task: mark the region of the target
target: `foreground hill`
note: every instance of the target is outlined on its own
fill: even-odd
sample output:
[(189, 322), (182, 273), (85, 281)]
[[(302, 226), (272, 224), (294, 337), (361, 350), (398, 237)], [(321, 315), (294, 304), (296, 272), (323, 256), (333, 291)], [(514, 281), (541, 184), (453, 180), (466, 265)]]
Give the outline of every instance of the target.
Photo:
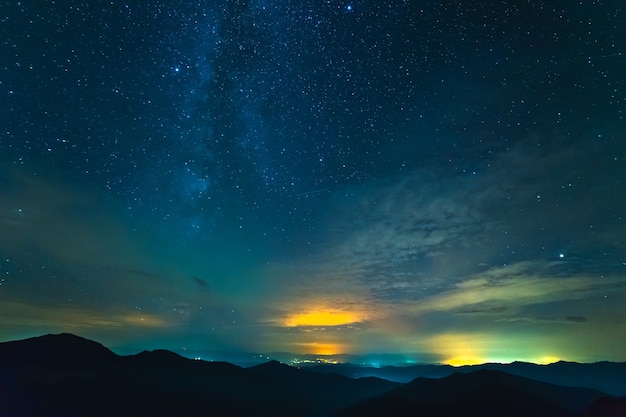
[(97, 343), (69, 334), (43, 336), (25, 340), (0, 344), (0, 416), (47, 416), (52, 415), (75, 416), (107, 416), (111, 415), (162, 416), (180, 415), (189, 416), (271, 416), (286, 415), (311, 416), (328, 415), (356, 401), (383, 393), (399, 385), (395, 383), (375, 378), (357, 380), (337, 375), (323, 375), (271, 363), (259, 367), (245, 369), (231, 364), (190, 360), (168, 351), (143, 352), (132, 356), (119, 356)]
[(194, 361), (165, 350), (147, 351), (132, 356), (119, 356), (98, 343), (69, 334), (45, 336), (0, 344), (0, 417), (45, 416), (233, 416), (298, 416), (305, 417), (344, 416), (407, 416), (411, 415), (446, 416), (462, 415), (471, 416), (581, 416), (590, 417), (622, 415), (623, 399), (606, 397), (603, 393), (589, 389), (557, 386), (496, 371), (486, 370), (465, 374), (459, 373), (440, 379), (418, 378), (404, 385), (376, 378), (352, 379), (341, 375), (307, 371), (272, 361), (249, 369), (222, 362)]

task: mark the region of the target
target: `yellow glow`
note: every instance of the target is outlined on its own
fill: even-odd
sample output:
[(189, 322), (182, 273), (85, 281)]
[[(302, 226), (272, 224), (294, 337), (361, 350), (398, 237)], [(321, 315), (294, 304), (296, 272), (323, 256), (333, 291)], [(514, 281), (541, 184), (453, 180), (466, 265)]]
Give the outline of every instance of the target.
[(482, 333), (448, 333), (434, 336), (417, 348), (432, 351), (442, 356), (442, 362), (448, 365), (455, 366), (475, 365), (486, 363), (510, 363), (514, 361), (525, 361), (540, 364), (548, 364), (557, 362), (563, 358), (554, 355), (559, 352), (552, 351), (547, 354), (535, 349), (540, 349), (515, 336), (505, 337)]
[(347, 312), (317, 311), (315, 312), (301, 313), (292, 315), (285, 320), (284, 325), (289, 327), (308, 326), (338, 326), (352, 323), (359, 322), (360, 318), (356, 314)]
[(455, 334), (449, 334), (437, 335), (430, 340), (430, 350), (435, 351), (447, 358), (442, 362), (452, 366), (474, 365), (489, 362), (487, 352), (490, 339), (488, 336), (477, 334), (470, 335), (453, 333)]
[(557, 357), (551, 356), (545, 356), (533, 362), (540, 364), (551, 364), (560, 361), (561, 359)]
[(488, 362), (484, 358), (472, 357), (456, 357), (447, 360), (443, 363), (456, 367), (470, 365), (475, 365), (482, 364)]

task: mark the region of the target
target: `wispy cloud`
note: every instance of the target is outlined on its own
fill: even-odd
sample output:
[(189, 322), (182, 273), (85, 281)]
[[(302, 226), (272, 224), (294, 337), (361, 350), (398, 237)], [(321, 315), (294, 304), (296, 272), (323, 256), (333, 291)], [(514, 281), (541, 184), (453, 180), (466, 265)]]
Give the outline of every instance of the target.
[(128, 330), (130, 328), (165, 328), (175, 325), (175, 322), (154, 314), (134, 311), (113, 309), (107, 312), (67, 306), (47, 306), (25, 303), (2, 301), (0, 307), (4, 313), (0, 319), (0, 326), (5, 328), (34, 329), (64, 329), (70, 331), (79, 332), (86, 329), (100, 329), (115, 328)]
[[(351, 340), (359, 340), (358, 333), (367, 335), (363, 340), (380, 339), (400, 341), (405, 345), (416, 344), (413, 334), (429, 341), (439, 333), (463, 333), (463, 340), (475, 339), (480, 333), (492, 345), (497, 338), (495, 331), (510, 338), (514, 327), (536, 343), (541, 332), (552, 331), (564, 340), (572, 340), (574, 328), (600, 322), (610, 324), (626, 288), (622, 265), (618, 260), (625, 240), (617, 232), (620, 219), (606, 217), (597, 204), (590, 208), (575, 204), (572, 187), (588, 187), (591, 180), (590, 172), (578, 170), (585, 157), (583, 140), (566, 143), (565, 138), (558, 138), (543, 146), (535, 145), (542, 138), (531, 137), (513, 147), (475, 175), (442, 175), (440, 180), (434, 181), (441, 169), (421, 170), (382, 181), (366, 183), (334, 193), (327, 203), (326, 212), (319, 226), (326, 238), (314, 244), (306, 257), (288, 258), (263, 270), (277, 284), (268, 298), (278, 309), (283, 319), (313, 306), (322, 311), (336, 311), (360, 316), (357, 334), (350, 333)], [(611, 185), (596, 185), (591, 193), (602, 201)], [(316, 328), (321, 340), (333, 332), (332, 327)], [(529, 336), (527, 325), (537, 323), (538, 333)], [(290, 335), (296, 340), (305, 336), (295, 329)], [(603, 248), (605, 256), (597, 257), (598, 248)]]
[(133, 238), (129, 233), (128, 229), (115, 214), (119, 209), (110, 197), (84, 184), (76, 184), (72, 181), (61, 182), (54, 179), (30, 174), (19, 170), (5, 171), (8, 192), (3, 193), (3, 197), (0, 203), (0, 243), (9, 250), (9, 255), (21, 255), (30, 250), (39, 251), (66, 261), (83, 262), (111, 265), (121, 265), (129, 262), (129, 255), (137, 253), (132, 246)]

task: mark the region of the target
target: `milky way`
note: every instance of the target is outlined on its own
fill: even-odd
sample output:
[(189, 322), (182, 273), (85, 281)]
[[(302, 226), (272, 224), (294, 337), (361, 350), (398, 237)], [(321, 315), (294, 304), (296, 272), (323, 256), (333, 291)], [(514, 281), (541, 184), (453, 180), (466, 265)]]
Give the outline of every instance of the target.
[(394, 353), (418, 360), (459, 364), (485, 361), (624, 360), (625, 239), (624, 234), (626, 151), (624, 114), (626, 103), (624, 6), (619, 2), (458, 4), (399, 1), (375, 2), (230, 1), (189, 4), (66, 1), (43, 5), (15, 2), (0, 6), (0, 339), (5, 340), (63, 330), (95, 338), (120, 351), (160, 348), (199, 352)]

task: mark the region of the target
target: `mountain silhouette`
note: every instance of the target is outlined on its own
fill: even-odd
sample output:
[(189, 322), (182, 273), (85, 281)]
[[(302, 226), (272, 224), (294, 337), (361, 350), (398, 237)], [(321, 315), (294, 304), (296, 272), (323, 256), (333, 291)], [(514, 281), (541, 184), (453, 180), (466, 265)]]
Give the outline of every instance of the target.
[(248, 369), (253, 373), (264, 376), (279, 384), (281, 392), (288, 393), (291, 398), (299, 398), (315, 407), (311, 411), (316, 415), (329, 415), (336, 410), (347, 406), (361, 399), (377, 395), (401, 385), (378, 378), (363, 378), (355, 379), (336, 374), (321, 374), (294, 367), (275, 361), (271, 361)]
[(145, 416), (251, 416), (318, 416), (329, 415), (355, 402), (393, 389), (399, 384), (380, 379), (357, 380), (338, 375), (327, 375), (301, 370), (277, 363), (272, 363), (252, 368), (242, 368), (228, 363), (195, 361), (168, 351), (159, 350), (128, 356), (119, 356), (97, 343), (69, 334), (45, 336), (13, 342), (0, 343), (0, 416), (99, 416), (122, 415)]
[(601, 392), (586, 388), (564, 387), (488, 369), (467, 373), (456, 373), (440, 379), (417, 378), (404, 385), (374, 377), (350, 378), (339, 374), (294, 367), (273, 361), (246, 369), (226, 362), (208, 362), (189, 359), (167, 350), (144, 351), (135, 355), (119, 356), (99, 343), (70, 334), (43, 336), (19, 341), (0, 343), (0, 417), (83, 416), (228, 416), (241, 417), (254, 415), (262, 417), (299, 416), (303, 417), (400, 416), (520, 416), (603, 417), (623, 414), (624, 398), (610, 398)]
[(337, 373), (345, 376), (354, 377), (374, 376), (398, 382), (406, 383), (418, 377), (437, 378), (442, 378), (459, 372), (468, 373), (480, 370), (496, 370), (528, 378), (559, 385), (577, 387), (586, 387), (598, 390), (614, 396), (626, 396), (626, 362), (614, 362), (578, 363), (561, 361), (547, 365), (540, 365), (523, 362), (514, 362), (509, 364), (489, 363), (478, 365), (455, 367), (447, 365), (424, 365), (372, 367), (347, 364), (329, 365), (325, 364), (308, 366), (307, 369), (322, 373)]
[(114, 360), (118, 356), (97, 342), (67, 333), (48, 335), (17, 341), (2, 343), (2, 362), (24, 362), (34, 366), (38, 364), (60, 367), (66, 369), (80, 368)]
[(480, 370), (470, 373), (457, 373), (441, 379), (417, 378), (409, 383), (380, 396), (361, 401), (336, 414), (336, 417), (363, 416), (367, 417), (382, 416), (390, 417), (409, 416), (426, 416), (439, 417), (460, 415), (465, 416), (496, 417), (500, 416), (519, 417), (525, 416), (546, 417), (556, 416), (567, 417), (579, 416), (595, 401), (605, 396), (604, 393), (586, 388), (563, 387), (508, 374), (500, 371)]

